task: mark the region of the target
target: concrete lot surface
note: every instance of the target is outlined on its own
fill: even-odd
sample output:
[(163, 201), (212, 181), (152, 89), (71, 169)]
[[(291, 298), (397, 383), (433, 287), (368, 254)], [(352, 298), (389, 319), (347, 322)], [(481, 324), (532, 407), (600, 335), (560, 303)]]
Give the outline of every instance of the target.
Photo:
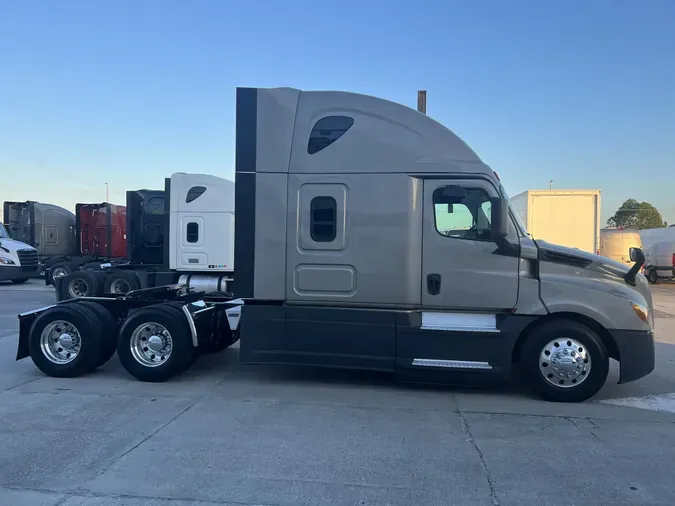
[(24, 286), (0, 285), (0, 505), (39, 506), (121, 505), (125, 506), (194, 505), (403, 505), (464, 504), (468, 505), (675, 504), (675, 482), (672, 469), (675, 456), (675, 286), (657, 284), (653, 289), (657, 310), (657, 365), (655, 373), (635, 383), (616, 385), (616, 366), (601, 393), (592, 402), (570, 405), (547, 403), (536, 399), (518, 386), (478, 389), (405, 387), (382, 375), (245, 367), (237, 364), (237, 348), (199, 360), (187, 374), (166, 384), (141, 384), (126, 374), (115, 357), (104, 368), (88, 376), (70, 380), (46, 378), (28, 359), (15, 363), (17, 313), (52, 303), (53, 291), (34, 281)]

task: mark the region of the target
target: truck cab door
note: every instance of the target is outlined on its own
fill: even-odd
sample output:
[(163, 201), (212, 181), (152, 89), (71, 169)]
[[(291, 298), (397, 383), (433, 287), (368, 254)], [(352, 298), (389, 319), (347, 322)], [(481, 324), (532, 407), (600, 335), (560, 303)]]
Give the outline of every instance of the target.
[[(492, 239), (490, 230), (491, 198), (499, 196), (497, 190), (489, 181), (482, 179), (424, 179), (422, 279), (422, 305), (424, 309), (463, 312), (499, 313), (514, 309), (518, 298), (519, 268), (518, 247), (510, 251), (500, 250)], [(518, 239), (516, 230), (510, 219), (506, 240), (517, 247)]]

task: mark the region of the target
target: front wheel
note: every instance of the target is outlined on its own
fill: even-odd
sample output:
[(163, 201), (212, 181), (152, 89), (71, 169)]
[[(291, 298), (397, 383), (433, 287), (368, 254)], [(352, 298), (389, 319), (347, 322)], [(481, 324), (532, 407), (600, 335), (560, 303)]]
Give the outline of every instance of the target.
[(602, 342), (596, 333), (585, 325), (569, 320), (554, 320), (534, 329), (523, 343), (520, 359), (520, 365), (530, 386), (542, 399), (555, 402), (583, 402), (596, 394), (605, 383), (609, 370), (609, 356)]
[(657, 269), (650, 269), (647, 277), (650, 284), (657, 284), (658, 282), (658, 274), (656, 270)]

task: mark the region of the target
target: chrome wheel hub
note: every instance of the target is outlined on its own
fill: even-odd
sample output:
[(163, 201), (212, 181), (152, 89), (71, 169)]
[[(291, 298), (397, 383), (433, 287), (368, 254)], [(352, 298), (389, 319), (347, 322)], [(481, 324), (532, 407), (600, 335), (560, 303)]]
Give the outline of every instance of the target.
[(133, 331), (130, 341), (130, 346), (132, 355), (137, 362), (147, 367), (156, 367), (165, 362), (171, 354), (172, 350), (172, 340), (171, 335), (163, 325), (153, 322), (149, 322), (139, 326)]
[(62, 320), (57, 320), (47, 325), (40, 335), (40, 345), (43, 355), (51, 362), (57, 364), (66, 364), (74, 360), (80, 352), (81, 346), (81, 337), (77, 328), (69, 322)]
[(583, 382), (589, 375), (591, 368), (591, 359), (590, 355), (584, 346), (579, 342), (570, 338), (560, 338), (550, 341), (543, 349), (539, 358), (539, 369), (545, 379), (550, 383), (558, 387), (569, 388), (577, 386)]
[(88, 290), (88, 284), (84, 280), (80, 279), (76, 279), (71, 281), (68, 288), (70, 296), (75, 298), (78, 297), (82, 297), (86, 295)]
[(67, 273), (66, 269), (59, 267), (52, 271), (52, 276), (54, 279), (57, 278), (65, 276)]
[(110, 291), (114, 294), (127, 294), (130, 290), (130, 285), (126, 280), (122, 279), (117, 279), (112, 282)]

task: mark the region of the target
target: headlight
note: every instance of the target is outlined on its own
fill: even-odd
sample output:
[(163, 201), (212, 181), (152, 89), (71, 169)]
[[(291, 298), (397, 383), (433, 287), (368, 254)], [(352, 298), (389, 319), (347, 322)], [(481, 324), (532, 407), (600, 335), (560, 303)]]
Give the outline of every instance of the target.
[(13, 261), (12, 259), (5, 257), (1, 257), (0, 255), (0, 264), (3, 265), (15, 265), (14, 259)]
[(649, 325), (649, 309), (644, 306), (630, 302), (633, 309), (639, 318), (643, 321)]

